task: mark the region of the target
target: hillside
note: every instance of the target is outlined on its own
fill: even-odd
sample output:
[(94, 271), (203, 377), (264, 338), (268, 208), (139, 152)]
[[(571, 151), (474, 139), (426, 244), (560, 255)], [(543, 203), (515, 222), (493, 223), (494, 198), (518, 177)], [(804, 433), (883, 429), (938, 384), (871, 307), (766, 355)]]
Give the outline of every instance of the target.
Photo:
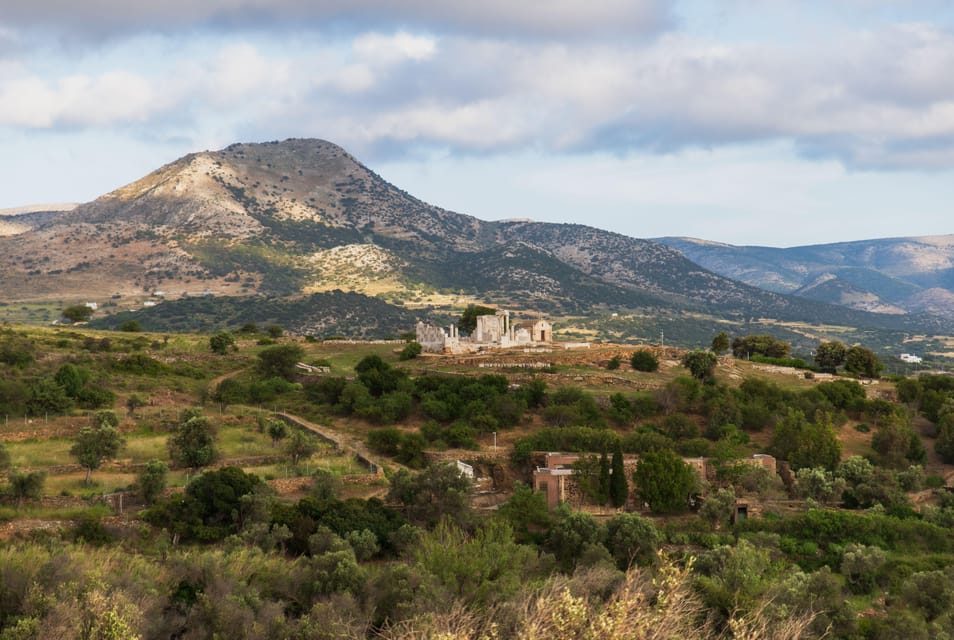
[[(386, 182), (338, 146), (319, 140), (289, 140), (262, 144), (234, 144), (222, 150), (190, 154), (130, 184), (70, 211), (39, 220), (18, 234), (0, 238), (0, 301), (51, 300), (129, 300), (127, 308), (151, 293), (162, 292), (167, 299), (185, 296), (297, 296), (340, 289), (376, 297), (392, 306), (377, 313), (399, 318), (405, 302), (417, 308), (451, 305), (462, 299), (490, 302), (557, 315), (588, 315), (640, 309), (696, 314), (714, 314), (737, 323), (762, 318), (931, 334), (952, 332), (945, 322), (933, 317), (861, 312), (832, 304), (766, 291), (732, 280), (701, 267), (666, 245), (584, 226), (514, 221), (488, 222), (426, 204)], [(370, 317), (354, 321), (375, 324)], [(937, 310), (925, 301), (924, 310)]]
[(689, 238), (660, 238), (660, 242), (679, 250), (689, 259), (721, 275), (772, 291), (792, 294), (823, 302), (882, 313), (931, 313), (954, 318), (954, 236), (895, 238), (784, 248), (730, 245)]
[[(589, 349), (402, 358), (398, 345), (307, 340), (244, 329), (221, 351), (207, 335), (96, 331), (87, 327), (0, 327), (1, 407), (9, 419), (0, 432), (0, 448), (11, 466), (8, 486), (0, 497), (0, 577), (5, 587), (3, 637), (242, 638), (501, 637), (538, 638), (543, 622), (551, 639), (648, 637), (659, 627), (686, 640), (743, 637), (764, 639), (889, 638), (899, 629), (934, 630), (937, 617), (954, 615), (954, 601), (933, 595), (954, 588), (948, 567), (954, 557), (954, 511), (950, 491), (954, 451), (935, 435), (939, 407), (954, 395), (950, 376), (867, 383), (722, 357), (715, 364), (712, 385), (686, 376), (681, 349), (602, 345)], [(659, 368), (649, 373), (632, 367), (635, 353), (654, 358)], [(82, 443), (114, 441), (90, 460)], [(473, 480), (461, 475), (456, 459), (475, 471)], [(613, 481), (604, 495), (603, 468)]]

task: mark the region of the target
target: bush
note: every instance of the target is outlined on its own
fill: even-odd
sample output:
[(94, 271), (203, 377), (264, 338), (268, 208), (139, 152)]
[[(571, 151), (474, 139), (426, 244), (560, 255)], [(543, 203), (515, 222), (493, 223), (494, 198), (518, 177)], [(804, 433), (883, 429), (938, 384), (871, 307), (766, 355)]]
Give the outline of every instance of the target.
[(631, 357), (630, 362), (632, 369), (643, 372), (654, 372), (658, 370), (659, 366), (659, 361), (653, 353), (647, 350), (640, 350), (634, 352)]
[(416, 342), (409, 342), (402, 350), (399, 356), (399, 360), (404, 361), (416, 358), (422, 351), (422, 346)]

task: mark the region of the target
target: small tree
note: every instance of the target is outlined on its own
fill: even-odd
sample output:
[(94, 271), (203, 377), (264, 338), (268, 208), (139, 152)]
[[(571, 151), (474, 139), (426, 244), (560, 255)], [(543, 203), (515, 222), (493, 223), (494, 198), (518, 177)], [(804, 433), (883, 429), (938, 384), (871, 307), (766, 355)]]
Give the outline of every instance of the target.
[(266, 430), (272, 441), (273, 446), (277, 447), (281, 441), (288, 435), (288, 426), (283, 420), (272, 418), (268, 420)]
[(609, 494), (610, 503), (616, 508), (624, 506), (628, 497), (629, 488), (625, 473), (622, 449), (619, 440), (616, 441), (611, 464), (611, 470)]
[(470, 304), (464, 311), (460, 317), (458, 324), (459, 332), (463, 335), (470, 335), (476, 328), (478, 316), (487, 315), (494, 315), (498, 309), (477, 305)]
[(309, 457), (318, 450), (318, 442), (314, 437), (300, 429), (293, 429), (289, 438), (285, 446), (285, 451), (291, 458), (293, 464), (297, 465), (301, 460)]
[(94, 313), (93, 309), (85, 305), (73, 305), (63, 309), (61, 313), (63, 317), (72, 323), (85, 322), (89, 320)]
[(730, 346), (730, 339), (727, 333), (723, 331), (717, 334), (713, 339), (710, 347), (711, 351), (717, 354), (722, 354), (729, 350)]
[(138, 475), (137, 485), (139, 493), (147, 505), (153, 505), (158, 498), (166, 488), (168, 469), (168, 465), (163, 461), (155, 459), (147, 463)]
[(856, 375), (867, 378), (878, 378), (883, 367), (874, 352), (869, 349), (856, 345), (847, 350), (845, 358), (845, 370)]
[(818, 367), (824, 371), (831, 373), (835, 373), (836, 368), (844, 364), (847, 352), (847, 347), (839, 341), (821, 342), (816, 349), (814, 360)]
[(281, 338), (284, 334), (284, 329), (280, 325), (274, 324), (267, 327), (266, 332), (272, 339), (276, 339)]
[(619, 569), (626, 570), (634, 564), (647, 565), (653, 563), (656, 558), (656, 553), (664, 537), (651, 521), (636, 514), (625, 513), (614, 516), (606, 525), (606, 546), (612, 555)]
[(215, 458), (217, 453), (214, 447), (214, 430), (209, 420), (196, 409), (188, 409), (183, 416), (183, 420), (168, 440), (167, 444), (171, 459), (179, 466), (196, 469), (209, 465)]
[(12, 471), (8, 474), (9, 488), (10, 492), (17, 499), (17, 508), (19, 509), (25, 499), (39, 499), (42, 494), (42, 492), (46, 477), (44, 472), (39, 471), (27, 472)]
[(600, 506), (604, 505), (609, 501), (610, 487), (610, 462), (605, 449), (601, 453), (599, 464), (599, 473), (598, 503)]
[(118, 327), (119, 330), (125, 332), (141, 332), (141, 325), (139, 321), (134, 319), (123, 321)]
[(227, 353), (229, 349), (233, 347), (235, 343), (235, 338), (231, 333), (224, 331), (220, 331), (210, 337), (209, 341), (210, 349), (213, 353), (223, 355)]
[(688, 369), (694, 378), (704, 382), (709, 381), (713, 378), (715, 367), (718, 361), (716, 355), (710, 351), (695, 350), (686, 353), (682, 359), (681, 364)]
[(677, 513), (687, 510), (690, 498), (698, 491), (699, 481), (697, 472), (672, 451), (666, 450), (647, 452), (642, 456), (633, 475), (637, 494), (655, 513)]
[(621, 356), (617, 354), (610, 359), (605, 367), (609, 370), (618, 370), (620, 366), (622, 360)]
[(77, 437), (70, 451), (71, 455), (86, 469), (85, 484), (90, 484), (92, 471), (99, 468), (104, 461), (115, 456), (124, 444), (124, 440), (114, 426), (110, 426), (109, 421), (101, 421), (97, 427), (84, 427)]
[(653, 353), (647, 350), (638, 350), (633, 353), (631, 357), (630, 362), (632, 369), (643, 372), (653, 372), (658, 370), (659, 366), (659, 361)]
[(126, 407), (129, 412), (130, 416), (135, 417), (136, 411), (140, 408), (146, 406), (147, 400), (141, 395), (134, 393), (129, 396), (126, 401)]
[(304, 350), (296, 344), (284, 344), (265, 349), (258, 354), (259, 361), (258, 366), (259, 373), (265, 378), (280, 377), (289, 380), (294, 376), (296, 364), (304, 357)]

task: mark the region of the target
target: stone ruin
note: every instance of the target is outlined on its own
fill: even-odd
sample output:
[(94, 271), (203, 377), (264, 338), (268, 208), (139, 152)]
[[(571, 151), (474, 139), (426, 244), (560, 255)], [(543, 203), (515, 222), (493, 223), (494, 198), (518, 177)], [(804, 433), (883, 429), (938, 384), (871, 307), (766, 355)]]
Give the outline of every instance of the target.
[(509, 311), (498, 310), (494, 315), (484, 315), (476, 317), (476, 328), (470, 336), (460, 336), (457, 326), (452, 324), (445, 328), (418, 321), (416, 328), (416, 339), (425, 352), (454, 354), (471, 353), (486, 349), (496, 349), (523, 346), (536, 346), (550, 344), (552, 340), (552, 324), (544, 319), (531, 320), (513, 324)]

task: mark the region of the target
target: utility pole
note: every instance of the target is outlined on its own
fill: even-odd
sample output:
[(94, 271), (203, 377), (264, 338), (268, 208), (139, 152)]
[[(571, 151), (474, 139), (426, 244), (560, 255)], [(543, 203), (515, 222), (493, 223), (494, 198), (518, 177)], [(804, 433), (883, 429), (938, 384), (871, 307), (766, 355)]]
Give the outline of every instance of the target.
[(662, 329), (660, 332), (660, 346), (663, 347), (665, 346), (664, 339), (664, 332)]

